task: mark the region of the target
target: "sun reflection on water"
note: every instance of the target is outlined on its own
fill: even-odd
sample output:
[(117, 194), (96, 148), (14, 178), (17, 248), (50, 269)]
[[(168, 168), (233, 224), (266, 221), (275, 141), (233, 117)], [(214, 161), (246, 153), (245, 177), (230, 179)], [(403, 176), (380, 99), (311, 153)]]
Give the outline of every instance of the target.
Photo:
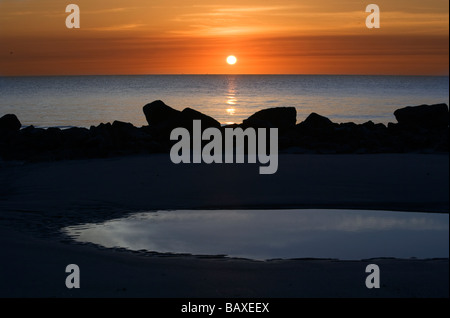
[(236, 113), (236, 107), (234, 107), (238, 104), (237, 95), (237, 88), (236, 77), (234, 76), (228, 76), (227, 78), (227, 82), (228, 88), (227, 86), (226, 101), (226, 105), (228, 105), (228, 108), (226, 108), (226, 114), (230, 116), (234, 116)]

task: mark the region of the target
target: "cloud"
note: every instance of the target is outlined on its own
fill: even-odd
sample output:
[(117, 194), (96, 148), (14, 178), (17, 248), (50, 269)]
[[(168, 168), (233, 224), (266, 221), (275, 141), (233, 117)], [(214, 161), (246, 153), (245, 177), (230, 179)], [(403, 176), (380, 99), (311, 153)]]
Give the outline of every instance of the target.
[(100, 27), (86, 28), (83, 30), (90, 31), (123, 31), (142, 28), (146, 26), (146, 24), (132, 23), (130, 24), (126, 24), (116, 25), (106, 26)]
[(261, 6), (257, 7), (241, 6), (234, 7), (214, 6), (197, 6), (197, 12), (192, 12), (181, 14), (171, 20), (178, 26), (167, 32), (170, 34), (189, 36), (202, 36), (200, 37), (242, 35), (281, 32), (287, 31), (289, 26), (273, 21), (273, 17), (279, 14), (287, 14), (292, 11), (299, 10), (299, 7), (285, 6)]
[[(167, 33), (189, 36), (213, 36), (250, 35), (266, 34), (279, 35), (288, 33), (292, 35), (321, 34), (361, 34), (366, 32), (365, 20), (368, 14), (363, 7), (357, 11), (353, 6), (350, 10), (334, 11), (328, 10), (316, 11), (309, 7), (282, 6), (238, 7), (217, 7), (213, 6), (203, 8), (197, 12), (192, 12), (179, 15), (173, 18), (175, 27)], [(381, 11), (382, 28), (380, 32), (391, 33), (441, 33), (448, 34), (448, 12), (422, 12), (387, 11)]]
[(102, 14), (115, 13), (121, 13), (134, 10), (143, 9), (143, 7), (118, 7), (114, 8), (108, 8), (96, 10), (91, 10), (83, 11), (83, 14), (93, 14), (98, 15)]

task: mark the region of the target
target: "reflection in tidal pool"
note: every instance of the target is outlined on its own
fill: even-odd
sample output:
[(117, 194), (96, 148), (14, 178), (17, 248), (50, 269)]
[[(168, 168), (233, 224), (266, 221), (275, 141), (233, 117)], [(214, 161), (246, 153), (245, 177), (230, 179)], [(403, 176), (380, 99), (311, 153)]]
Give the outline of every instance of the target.
[(261, 260), (277, 258), (331, 258), (351, 260), (381, 257), (411, 258), (449, 258), (449, 214), (413, 213), (405, 212), (340, 210), (181, 210), (138, 213), (125, 218), (112, 220), (102, 223), (66, 227), (62, 231), (79, 242), (88, 242), (108, 247), (121, 247), (133, 250), (144, 250), (163, 253), (184, 253), (198, 255), (223, 255)]

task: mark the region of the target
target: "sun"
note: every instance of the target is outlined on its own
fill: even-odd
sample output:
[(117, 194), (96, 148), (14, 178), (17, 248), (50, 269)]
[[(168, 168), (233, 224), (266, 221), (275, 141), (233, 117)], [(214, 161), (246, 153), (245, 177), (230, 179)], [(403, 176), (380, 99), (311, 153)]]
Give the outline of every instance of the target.
[(236, 64), (237, 60), (237, 58), (235, 56), (231, 55), (227, 57), (227, 62), (229, 65), (233, 65)]

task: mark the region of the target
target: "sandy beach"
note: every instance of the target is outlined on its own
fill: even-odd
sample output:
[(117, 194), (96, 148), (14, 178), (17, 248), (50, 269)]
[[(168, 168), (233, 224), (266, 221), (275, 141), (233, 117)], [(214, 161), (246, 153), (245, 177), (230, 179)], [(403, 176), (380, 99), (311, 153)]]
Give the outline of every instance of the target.
[[(105, 220), (132, 212), (165, 209), (337, 208), (448, 213), (449, 199), (449, 176), (448, 154), (310, 155), (279, 155), (279, 173), (267, 176), (258, 175), (258, 165), (214, 165), (198, 164), (174, 165), (166, 154), (132, 156), (101, 159), (36, 163), (0, 162), (0, 215), (2, 258), (0, 278), (0, 297), (175, 297), (264, 298), (345, 297), (448, 297), (448, 259), (384, 259), (355, 261), (321, 260), (277, 260), (264, 262), (241, 259), (200, 257), (181, 255), (145, 255), (117, 249), (103, 249), (95, 246), (75, 244), (60, 234), (59, 229), (68, 225)], [(372, 263), (379, 265), (382, 272), (381, 289), (367, 289), (365, 285), (365, 267)], [(81, 266), (81, 289), (67, 289), (64, 283), (67, 275), (64, 270), (69, 263)]]
[[(0, 301), (5, 316), (30, 310), (32, 314), (87, 315), (95, 311), (142, 315), (171, 317), (186, 313), (208, 316), (267, 309), (276, 317), (358, 315), (394, 316), (392, 308), (400, 304), (399, 316), (418, 315), (418, 309), (426, 309), (425, 315), (443, 312), (437, 307), (449, 299), (449, 127), (449, 17), (447, 1), (321, 1), (311, 0), (247, 1), (76, 1), (72, 2), (0, 0)], [(393, 300), (384, 307), (378, 300), (388, 298)]]

